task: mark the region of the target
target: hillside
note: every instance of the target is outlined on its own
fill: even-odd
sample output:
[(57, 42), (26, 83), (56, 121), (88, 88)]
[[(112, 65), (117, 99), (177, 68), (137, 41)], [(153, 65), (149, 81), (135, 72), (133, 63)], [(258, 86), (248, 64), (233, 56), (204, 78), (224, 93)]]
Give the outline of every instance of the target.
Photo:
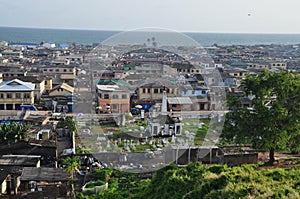
[(99, 170), (94, 173), (95, 180), (108, 181), (109, 186), (107, 190), (98, 194), (80, 193), (76, 197), (85, 199), (100, 198), (137, 198), (165, 199), (170, 198), (174, 199), (179, 198), (191, 199), (200, 198), (266, 198), (300, 198), (300, 171), (299, 160), (296, 160), (296, 165), (289, 168), (270, 168), (259, 165), (246, 165), (234, 167), (228, 167), (225, 165), (217, 165), (207, 166), (200, 163), (191, 163), (185, 167), (179, 168), (175, 165), (170, 165), (154, 173), (152, 179), (139, 179), (139, 175), (110, 169)]

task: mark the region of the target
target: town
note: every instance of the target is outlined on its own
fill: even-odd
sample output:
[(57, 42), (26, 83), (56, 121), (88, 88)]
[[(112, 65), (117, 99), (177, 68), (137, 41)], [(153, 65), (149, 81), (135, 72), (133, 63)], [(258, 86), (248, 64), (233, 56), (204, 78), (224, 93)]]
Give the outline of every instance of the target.
[[(152, 37), (152, 44), (108, 46), (99, 44), (88, 45), (76, 44), (59, 44), (43, 42), (39, 43), (0, 42), (0, 155), (0, 195), (21, 198), (67, 198), (74, 195), (75, 190), (85, 191), (90, 178), (91, 171), (110, 167), (132, 172), (148, 174), (170, 163), (184, 165), (190, 162), (197, 161), (207, 164), (226, 164), (230, 166), (258, 162), (258, 152), (250, 147), (217, 146), (227, 112), (232, 111), (226, 104), (226, 96), (237, 96), (243, 107), (251, 108), (251, 95), (247, 95), (239, 89), (242, 81), (247, 75), (256, 76), (263, 71), (276, 72), (283, 71), (300, 72), (300, 45), (263, 45), (243, 46), (239, 45), (202, 47), (196, 46), (166, 46), (158, 47)], [(76, 168), (72, 167), (73, 160), (78, 160)], [(106, 183), (98, 189), (105, 189)]]

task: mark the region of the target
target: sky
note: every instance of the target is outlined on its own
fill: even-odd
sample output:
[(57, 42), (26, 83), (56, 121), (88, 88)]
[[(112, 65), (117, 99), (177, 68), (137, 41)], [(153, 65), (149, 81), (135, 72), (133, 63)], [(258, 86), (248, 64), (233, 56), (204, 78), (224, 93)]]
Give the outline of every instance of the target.
[(48, 28), (79, 29), (108, 30), (130, 30), (153, 27), (183, 32), (209, 32), (232, 33), (300, 33), (300, 15), (298, 14), (300, 6), (300, 0), (196, 0), (95, 0), (15, 0), (11, 1), (5, 0), (0, 0), (0, 26), (19, 27)]

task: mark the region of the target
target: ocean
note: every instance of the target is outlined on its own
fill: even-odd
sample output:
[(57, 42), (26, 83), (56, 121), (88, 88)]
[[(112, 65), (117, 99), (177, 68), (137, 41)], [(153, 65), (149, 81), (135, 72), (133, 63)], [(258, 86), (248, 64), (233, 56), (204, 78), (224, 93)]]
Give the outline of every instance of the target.
[(154, 36), (154, 42), (160, 45), (169, 45), (167, 44), (180, 45), (191, 44), (196, 43), (205, 47), (211, 46), (215, 44), (223, 46), (238, 45), (262, 45), (279, 44), (283, 45), (294, 44), (300, 44), (300, 34), (250, 34), (228, 33), (181, 33), (171, 32), (165, 33), (159, 32), (143, 32), (145, 31), (135, 32), (105, 31), (101, 30), (81, 30), (59, 29), (46, 29), (24, 28), (0, 27), (0, 41), (27, 42), (39, 43), (43, 42), (64, 43), (91, 44), (97, 43), (118, 44), (126, 43), (143, 44), (153, 43), (152, 39)]

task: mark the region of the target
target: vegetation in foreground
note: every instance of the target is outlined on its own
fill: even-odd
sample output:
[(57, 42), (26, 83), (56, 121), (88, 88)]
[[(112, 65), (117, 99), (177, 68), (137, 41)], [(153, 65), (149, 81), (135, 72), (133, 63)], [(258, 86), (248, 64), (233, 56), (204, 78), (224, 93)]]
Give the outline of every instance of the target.
[(118, 199), (127, 198), (149, 198), (153, 199), (170, 198), (174, 199), (179, 198), (191, 199), (200, 198), (278, 198), (300, 198), (300, 165), (291, 168), (259, 169), (259, 165), (245, 165), (237, 167), (228, 167), (225, 165), (219, 165), (205, 166), (198, 162), (190, 164), (183, 168), (179, 168), (175, 165), (170, 165), (160, 170), (156, 171), (151, 179), (139, 179), (137, 174), (130, 173), (109, 169), (98, 170), (94, 172), (95, 180), (100, 180), (108, 183), (108, 189), (102, 192), (96, 193), (78, 193), (76, 198), (83, 199), (114, 198)]
[(226, 114), (226, 119), (222, 135), (223, 141), (233, 144), (249, 144), (256, 149), (264, 149), (269, 150), (269, 163), (273, 164), (275, 160), (274, 153), (279, 150), (284, 151), (290, 151), (296, 153), (300, 151), (300, 94), (300, 75), (288, 72), (271, 73), (266, 71), (264, 71), (257, 76), (248, 76), (242, 81), (241, 86), (242, 90), (251, 102), (251, 108), (243, 106), (239, 97), (232, 96), (227, 98), (227, 103), (232, 111)]

